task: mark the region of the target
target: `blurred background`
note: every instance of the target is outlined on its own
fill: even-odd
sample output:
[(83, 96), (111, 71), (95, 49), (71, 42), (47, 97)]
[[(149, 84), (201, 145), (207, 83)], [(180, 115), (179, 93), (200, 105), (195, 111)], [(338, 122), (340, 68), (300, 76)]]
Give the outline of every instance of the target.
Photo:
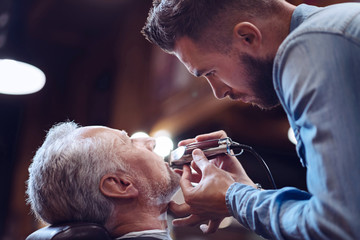
[[(101, 125), (126, 130), (130, 135), (141, 130), (152, 136), (161, 130), (167, 131), (175, 145), (182, 139), (193, 137), (198, 134), (224, 129), (233, 140), (252, 146), (266, 161), (273, 175), (278, 187), (293, 186), (306, 190), (305, 177), (306, 171), (301, 165), (297, 157), (294, 144), (289, 141), (288, 135), (289, 125), (285, 114), (280, 107), (267, 112), (249, 105), (223, 100), (216, 100), (205, 80), (193, 78), (175, 57), (169, 55), (147, 42), (140, 32), (144, 24), (151, 4), (150, 0), (0, 0), (0, 59), (13, 59), (29, 63), (41, 69), (46, 74), (46, 84), (41, 91), (28, 95), (12, 95), (0, 94), (0, 184), (1, 189), (0, 206), (0, 240), (22, 239), (43, 225), (34, 219), (25, 200), (26, 181), (28, 177), (28, 167), (35, 152), (42, 142), (48, 129), (57, 122), (71, 120), (83, 125)], [(258, 239), (230, 218), (216, 234), (204, 236), (198, 228), (171, 228), (174, 239)], [(250, 154), (244, 154), (238, 158), (255, 182), (260, 182), (265, 189), (271, 186), (261, 165)], [(294, 4), (306, 3), (323, 6), (343, 1), (321, 0), (306, 1), (292, 0)]]

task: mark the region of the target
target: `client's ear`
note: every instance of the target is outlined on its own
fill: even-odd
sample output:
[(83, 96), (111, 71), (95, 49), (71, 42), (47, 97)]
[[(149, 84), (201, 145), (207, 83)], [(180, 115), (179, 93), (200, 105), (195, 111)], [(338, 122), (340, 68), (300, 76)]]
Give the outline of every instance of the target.
[(114, 198), (134, 198), (138, 196), (138, 190), (131, 181), (128, 176), (113, 173), (111, 174), (107, 174), (102, 177), (100, 183), (100, 191), (106, 196)]

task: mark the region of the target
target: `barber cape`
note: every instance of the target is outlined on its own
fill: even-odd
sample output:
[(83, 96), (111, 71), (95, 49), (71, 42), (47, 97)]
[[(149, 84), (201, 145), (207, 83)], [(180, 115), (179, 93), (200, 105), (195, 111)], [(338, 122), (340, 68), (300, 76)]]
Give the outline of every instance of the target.
[(133, 240), (137, 239), (142, 240), (172, 240), (172, 238), (170, 236), (168, 231), (164, 230), (147, 230), (143, 231), (131, 232), (124, 235), (115, 239), (116, 240)]

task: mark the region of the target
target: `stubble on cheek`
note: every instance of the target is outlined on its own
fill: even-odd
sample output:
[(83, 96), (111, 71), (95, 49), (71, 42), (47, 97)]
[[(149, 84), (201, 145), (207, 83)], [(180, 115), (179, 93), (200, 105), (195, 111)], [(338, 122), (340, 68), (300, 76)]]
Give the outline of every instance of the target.
[(263, 109), (270, 109), (275, 107), (279, 105), (279, 100), (275, 91), (273, 84), (272, 70), (273, 66), (273, 59), (269, 57), (265, 59), (256, 59), (250, 56), (245, 55), (241, 55), (240, 57), (247, 70), (247, 74), (250, 80), (248, 81), (250, 88), (253, 93), (252, 104), (257, 106)]

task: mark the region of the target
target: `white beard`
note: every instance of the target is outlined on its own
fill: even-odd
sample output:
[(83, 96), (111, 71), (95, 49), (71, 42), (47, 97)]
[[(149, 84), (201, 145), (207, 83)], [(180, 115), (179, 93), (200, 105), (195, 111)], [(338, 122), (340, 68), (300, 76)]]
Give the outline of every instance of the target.
[(176, 193), (180, 186), (179, 187), (180, 176), (174, 172), (167, 168), (166, 176), (160, 181), (155, 182), (151, 182), (150, 183), (148, 179), (143, 179), (143, 178), (138, 181), (139, 188), (140, 190), (146, 198), (149, 204), (154, 205), (166, 204), (169, 203), (173, 195)]

